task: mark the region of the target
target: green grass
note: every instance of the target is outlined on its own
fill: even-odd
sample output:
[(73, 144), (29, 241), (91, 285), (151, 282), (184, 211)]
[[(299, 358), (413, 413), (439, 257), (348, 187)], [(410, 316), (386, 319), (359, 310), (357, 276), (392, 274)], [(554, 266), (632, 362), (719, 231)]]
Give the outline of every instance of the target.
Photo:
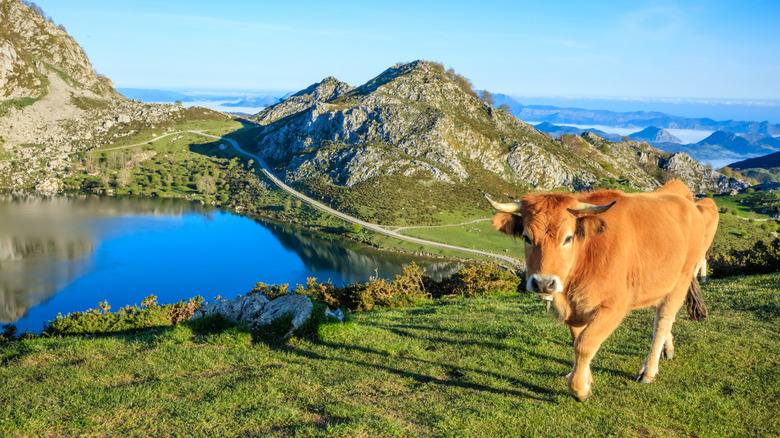
[(458, 225), (442, 227), (418, 228), (412, 228), (400, 230), (401, 234), (424, 239), (462, 247), (482, 250), (510, 256), (520, 260), (524, 259), (523, 245), (518, 240), (499, 232), (495, 231), (492, 227), (490, 219), (464, 225)]
[[(722, 252), (726, 253), (732, 249), (740, 250), (744, 250), (753, 246), (757, 240), (770, 241), (773, 237), (767, 229), (762, 228), (763, 222), (753, 222), (739, 218), (729, 213), (725, 214), (721, 213), (717, 232), (710, 251), (713, 252)], [(775, 221), (770, 221), (770, 224), (776, 226)]]
[(539, 301), (528, 295), (496, 295), (468, 299), (448, 297), (420, 307), (360, 313), (347, 324), (323, 324), (312, 338), (294, 338), (285, 345), (253, 344), (251, 334), (239, 327), (199, 334), (187, 324), (135, 334), (29, 340), (0, 344), (0, 436), (505, 436), (779, 436), (780, 430), (777, 408), (780, 403), (780, 298), (780, 274), (712, 281), (702, 288), (711, 310), (709, 319), (696, 323), (681, 315), (675, 326), (676, 358), (662, 363), (656, 382), (648, 386), (631, 381), (649, 348), (653, 314), (648, 310), (633, 312), (604, 344), (593, 362), (594, 397), (582, 404), (568, 397), (563, 373), (570, 369), (573, 355), (567, 328), (555, 323)]
[[(725, 207), (735, 211), (737, 215), (741, 217), (757, 219), (766, 218), (770, 218), (772, 213), (780, 212), (780, 191), (765, 192), (755, 191), (751, 193), (743, 193), (731, 196), (724, 195), (712, 197), (719, 207)], [(767, 213), (763, 213), (764, 209)]]
[(10, 99), (0, 102), (0, 117), (5, 116), (9, 112), (10, 108), (16, 108), (18, 111), (25, 107), (33, 104), (38, 101), (41, 97), (34, 98), (30, 97), (24, 97), (20, 98)]

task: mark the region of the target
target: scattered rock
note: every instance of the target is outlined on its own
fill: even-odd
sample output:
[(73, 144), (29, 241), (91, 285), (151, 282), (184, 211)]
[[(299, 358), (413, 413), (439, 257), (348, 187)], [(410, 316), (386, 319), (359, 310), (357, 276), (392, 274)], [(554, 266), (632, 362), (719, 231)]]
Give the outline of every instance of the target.
[(63, 186), (62, 182), (58, 179), (54, 178), (49, 178), (42, 181), (35, 186), (35, 190), (42, 194), (49, 195), (53, 195), (61, 192)]
[(325, 312), (326, 319), (327, 317), (331, 317), (336, 319), (340, 322), (344, 322), (344, 316), (343, 312), (339, 309), (335, 309), (337, 310), (335, 312), (326, 307)]
[(230, 300), (219, 300), (205, 305), (194, 313), (192, 319), (219, 314), (231, 321), (238, 323), (245, 322), (249, 323), (258, 316), (269, 301), (264, 295), (258, 294), (247, 295)]

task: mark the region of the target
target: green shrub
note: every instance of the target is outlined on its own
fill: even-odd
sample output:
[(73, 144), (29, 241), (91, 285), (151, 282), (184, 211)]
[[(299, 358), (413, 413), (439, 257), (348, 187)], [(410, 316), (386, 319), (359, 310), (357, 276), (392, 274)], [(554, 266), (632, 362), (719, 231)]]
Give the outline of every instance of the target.
[(753, 247), (745, 250), (738, 250), (732, 249), (727, 254), (723, 253), (716, 253), (711, 255), (709, 263), (713, 277), (723, 277), (737, 275), (751, 275), (768, 273), (780, 271), (780, 238), (776, 238), (768, 244), (760, 240), (755, 243)]
[(431, 294), (435, 297), (447, 295), (459, 295), (468, 296), (483, 295), (495, 292), (516, 292), (524, 283), (523, 278), (503, 269), (495, 265), (472, 265), (462, 269), (457, 273), (438, 282), (431, 281), (426, 285)]
[(307, 284), (306, 288), (295, 292), (308, 295), (332, 308), (344, 308), (349, 310), (362, 311), (374, 310), (376, 308), (391, 308), (408, 306), (417, 303), (430, 296), (426, 291), (423, 273), (417, 265), (413, 263), (403, 269), (403, 273), (390, 283), (384, 279), (373, 277), (366, 283), (358, 283), (337, 288), (329, 284), (318, 283), (312, 278), (307, 279)]
[(167, 305), (157, 305), (155, 296), (151, 295), (142, 302), (142, 307), (134, 306), (127, 306), (120, 309), (116, 312), (110, 312), (110, 306), (106, 301), (99, 304), (100, 309), (91, 309), (84, 312), (75, 312), (66, 316), (59, 315), (45, 326), (43, 332), (46, 335), (62, 336), (67, 335), (101, 334), (124, 332), (135, 332), (154, 327), (165, 327), (174, 325), (190, 319), (195, 310), (202, 306), (203, 300), (200, 296), (189, 300)]

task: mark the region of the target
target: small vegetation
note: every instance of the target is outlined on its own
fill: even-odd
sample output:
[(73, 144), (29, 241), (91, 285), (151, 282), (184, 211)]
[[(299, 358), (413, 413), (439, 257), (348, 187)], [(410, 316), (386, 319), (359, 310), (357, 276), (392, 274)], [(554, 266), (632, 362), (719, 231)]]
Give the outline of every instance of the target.
[(733, 249), (727, 252), (717, 252), (711, 255), (709, 264), (714, 277), (721, 277), (739, 275), (751, 275), (775, 272), (780, 270), (780, 238), (776, 238), (767, 244), (762, 240), (755, 241), (752, 247), (743, 250)]
[(16, 110), (20, 110), (25, 107), (33, 104), (38, 101), (40, 97), (35, 98), (29, 97), (21, 97), (23, 98), (10, 99), (0, 102), (0, 117), (5, 116), (11, 108), (15, 108)]

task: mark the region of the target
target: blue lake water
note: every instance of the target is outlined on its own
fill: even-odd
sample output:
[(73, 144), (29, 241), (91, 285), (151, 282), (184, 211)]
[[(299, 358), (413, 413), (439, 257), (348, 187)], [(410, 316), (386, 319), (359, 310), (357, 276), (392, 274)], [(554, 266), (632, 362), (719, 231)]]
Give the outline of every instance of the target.
[(96, 197), (42, 199), (10, 197), (0, 198), (0, 323), (13, 323), (22, 331), (40, 332), (44, 323), (62, 314), (96, 308), (99, 302), (107, 300), (114, 310), (127, 305), (139, 305), (146, 296), (154, 293), (160, 303), (170, 303), (200, 295), (208, 301), (219, 295), (228, 299), (248, 292), (258, 281), (270, 284), (305, 284), (307, 278), (312, 277), (338, 285), (366, 281), (372, 276), (392, 278), (413, 261), (426, 268), (428, 274), (438, 278), (454, 273), (460, 266), (454, 263), (381, 251), (348, 241), (324, 239), (297, 227), (255, 220), (227, 212), (204, 209), (188, 202), (167, 200), (100, 198)]

